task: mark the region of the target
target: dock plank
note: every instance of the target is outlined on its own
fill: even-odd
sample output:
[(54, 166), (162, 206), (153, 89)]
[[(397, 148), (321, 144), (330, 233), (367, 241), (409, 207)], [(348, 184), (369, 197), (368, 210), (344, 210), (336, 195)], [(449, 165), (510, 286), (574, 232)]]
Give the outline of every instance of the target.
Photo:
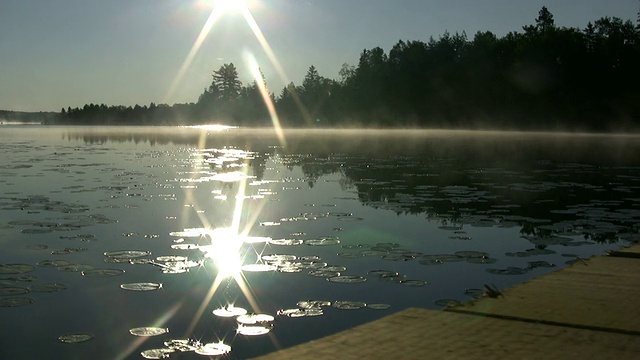
[(378, 320), (320, 339), (279, 351), (257, 358), (261, 360), (282, 359), (390, 359), (398, 360), (409, 359), (478, 359), (483, 358), (506, 359), (565, 359), (570, 358), (593, 359), (640, 359), (640, 337), (636, 336), (507, 320), (442, 311), (411, 308)]
[(577, 263), (560, 271), (554, 272), (503, 291), (504, 297), (492, 299), (484, 298), (467, 303), (456, 310), (542, 321), (587, 327), (593, 327), (640, 333), (640, 268), (640, 259), (602, 256), (590, 259), (584, 263)]
[[(503, 292), (504, 297), (494, 298), (485, 297), (444, 311), (410, 308), (369, 323), (320, 339), (269, 354), (258, 358), (262, 360), (279, 359), (392, 359), (396, 360), (421, 358), (460, 359), (496, 358), (501, 359), (560, 359), (573, 358), (596, 359), (640, 359), (640, 272), (640, 259), (633, 256), (600, 256), (576, 263), (569, 267), (515, 286)], [(634, 246), (623, 251), (640, 252), (640, 246)]]

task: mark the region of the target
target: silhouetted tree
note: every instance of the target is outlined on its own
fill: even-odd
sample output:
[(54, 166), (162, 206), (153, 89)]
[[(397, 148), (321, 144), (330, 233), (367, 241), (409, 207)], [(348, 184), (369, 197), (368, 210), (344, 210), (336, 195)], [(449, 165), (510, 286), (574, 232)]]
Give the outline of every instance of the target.
[(400, 40), (387, 53), (380, 47), (362, 50), (356, 66), (344, 64), (337, 75), (337, 81), (321, 76), (313, 64), (308, 68), (301, 85), (287, 84), (276, 97), (266, 91), (266, 84), (255, 81), (243, 86), (233, 63), (225, 64), (213, 72), (211, 83), (205, 88), (195, 104), (115, 106), (88, 104), (80, 108), (61, 109), (59, 120), (67, 123), (108, 124), (178, 124), (220, 121), (241, 125), (260, 125), (268, 123), (268, 111), (264, 103), (273, 101), (284, 126), (316, 126), (316, 119), (322, 119), (320, 125), (341, 125), (345, 124), (394, 126), (453, 127), (473, 128), (482, 126), (524, 129), (547, 129), (561, 127), (601, 131), (620, 126), (630, 129), (640, 129), (640, 65), (640, 11), (636, 23), (614, 17), (604, 17), (588, 23), (584, 29), (558, 26), (548, 8), (542, 7), (532, 23), (499, 38), (491, 32), (477, 32), (470, 41), (464, 33), (444, 33), (439, 38), (430, 37), (426, 42), (418, 40)]
[(221, 98), (227, 101), (231, 101), (238, 98), (242, 85), (241, 81), (239, 79), (237, 70), (232, 62), (221, 66), (218, 70), (213, 72), (213, 82), (216, 86), (219, 92)]
[(543, 33), (547, 31), (551, 30), (555, 28), (555, 24), (553, 16), (546, 6), (543, 6), (539, 12), (537, 17), (535, 21), (536, 21), (536, 28), (539, 32)]
[(328, 79), (319, 75), (315, 66), (311, 65), (308, 70), (303, 80), (300, 91), (302, 102), (305, 106), (312, 120), (319, 120), (326, 115), (324, 110), (325, 103), (331, 94), (331, 81)]

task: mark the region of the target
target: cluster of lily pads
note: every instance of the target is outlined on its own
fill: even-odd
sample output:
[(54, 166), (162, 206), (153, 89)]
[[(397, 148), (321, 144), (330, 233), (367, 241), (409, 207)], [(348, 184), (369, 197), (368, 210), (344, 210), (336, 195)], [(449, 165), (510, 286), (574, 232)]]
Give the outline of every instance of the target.
[(28, 264), (0, 264), (0, 275), (20, 275), (15, 277), (0, 278), (0, 307), (18, 307), (32, 304), (35, 301), (31, 298), (17, 295), (24, 295), (33, 292), (49, 293), (67, 289), (66, 285), (58, 283), (53, 283), (33, 284), (29, 286), (20, 286), (20, 283), (32, 283), (38, 278), (28, 275), (22, 275), (30, 272), (34, 270), (35, 266)]
[(332, 301), (324, 300), (303, 300), (296, 303), (297, 308), (280, 309), (277, 313), (279, 315), (294, 318), (320, 316), (324, 314), (323, 308), (331, 307), (336, 309), (345, 310), (356, 310), (365, 308), (377, 310), (384, 310), (389, 309), (392, 305), (381, 303), (366, 303), (361, 301), (341, 300)]
[(517, 267), (508, 267), (504, 269), (495, 269), (491, 268), (485, 270), (491, 274), (506, 275), (520, 275), (530, 271), (536, 268), (544, 267), (548, 268), (557, 266), (556, 265), (545, 261), (530, 261), (527, 266), (523, 268)]
[(370, 276), (376, 277), (380, 280), (382, 280), (396, 283), (411, 287), (420, 287), (428, 284), (427, 282), (422, 280), (412, 279), (407, 278), (407, 276), (394, 271), (388, 270), (381, 270), (372, 270), (367, 273)]
[(104, 252), (105, 262), (118, 263), (141, 264), (149, 264), (160, 268), (163, 273), (170, 274), (176, 274), (188, 272), (190, 268), (201, 266), (202, 262), (188, 259), (186, 256), (168, 255), (162, 256), (158, 256), (154, 259), (150, 258), (151, 252), (143, 250), (117, 250), (117, 251)]
[[(205, 356), (219, 356), (227, 354), (231, 351), (231, 346), (227, 345), (222, 342), (213, 343), (203, 343), (199, 341), (191, 339), (171, 339), (163, 342), (165, 347), (161, 348), (156, 348), (144, 350), (139, 354), (146, 359), (164, 359), (169, 357), (171, 353), (180, 352), (194, 352), (197, 354)], [(130, 335), (141, 337), (149, 337), (163, 335), (169, 333), (169, 328), (153, 327), (137, 327), (129, 330)], [(70, 333), (58, 337), (59, 342), (70, 344), (85, 342), (93, 339), (94, 335), (87, 333)]]
[(13, 227), (22, 227), (21, 233), (28, 234), (36, 234), (49, 233), (54, 231), (63, 232), (78, 230), (85, 227), (97, 224), (108, 224), (116, 222), (102, 214), (85, 214), (91, 210), (87, 205), (52, 200), (48, 197), (40, 195), (25, 197), (4, 197), (0, 198), (0, 205), (3, 205), (2, 210), (18, 210), (23, 211), (28, 214), (35, 214), (43, 211), (56, 212), (64, 214), (69, 214), (57, 219), (51, 219), (46, 221), (32, 220), (13, 220), (8, 222), (6, 226)]

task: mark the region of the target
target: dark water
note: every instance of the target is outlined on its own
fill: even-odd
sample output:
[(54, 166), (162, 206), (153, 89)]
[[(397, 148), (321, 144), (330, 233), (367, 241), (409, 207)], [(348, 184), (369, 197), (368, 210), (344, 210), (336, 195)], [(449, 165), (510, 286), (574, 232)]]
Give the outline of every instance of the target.
[[(139, 359), (144, 350), (164, 347), (169, 339), (191, 339), (206, 343), (222, 341), (233, 348), (226, 358), (249, 358), (340, 331), (412, 306), (440, 309), (446, 302), (471, 300), (486, 283), (502, 289), (640, 239), (640, 137), (618, 136), (418, 131), (288, 131), (281, 139), (273, 131), (172, 128), (104, 128), (4, 127), (0, 127), (0, 188), (0, 358), (109, 359)], [(239, 334), (236, 319), (216, 316), (211, 312), (228, 304), (275, 317), (269, 334), (254, 336)], [(297, 318), (277, 314), (280, 309), (295, 309), (301, 300), (352, 301), (371, 305), (351, 310), (329, 306), (321, 307), (323, 315)], [(156, 336), (133, 336), (129, 330), (140, 327), (168, 328), (170, 332)], [(126, 291), (120, 285), (143, 282), (163, 285), (155, 291)], [(92, 335), (92, 340), (73, 344), (61, 343), (59, 336), (76, 333)], [(171, 359), (203, 358), (192, 352), (172, 352)], [(246, 242), (219, 229), (234, 228)], [(124, 255), (115, 251), (138, 250)]]

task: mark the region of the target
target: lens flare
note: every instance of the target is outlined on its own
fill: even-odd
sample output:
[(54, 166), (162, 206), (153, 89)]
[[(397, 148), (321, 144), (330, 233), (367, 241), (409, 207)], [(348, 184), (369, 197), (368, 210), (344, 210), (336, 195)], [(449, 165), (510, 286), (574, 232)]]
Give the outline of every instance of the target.
[[(264, 35), (250, 10), (246, 0), (213, 0), (213, 8), (209, 16), (172, 82), (165, 96), (164, 102), (168, 102), (175, 92), (180, 82), (189, 68), (195, 57), (217, 20), (223, 15), (230, 12), (237, 12), (241, 13), (246, 22), (282, 81), (286, 84), (291, 83), (278, 59)], [(266, 88), (261, 86), (260, 91), (262, 95), (264, 103), (268, 110), (276, 133), (281, 144), (285, 146), (284, 135), (273, 102)], [(291, 94), (306, 121), (309, 122), (311, 117), (295, 92)], [(264, 84), (264, 80), (261, 75), (257, 77), (256, 73), (257, 63), (253, 57), (252, 62), (256, 63), (255, 66), (250, 63), (250, 68), (252, 72), (254, 79), (260, 79), (259, 84)]]
[(274, 103), (265, 84), (260, 68), (253, 54), (248, 52), (244, 55), (248, 65), (265, 105), (267, 108), (275, 131), (279, 141), (282, 146), (286, 146), (286, 141), (284, 135)]
[(199, 50), (214, 24), (223, 12), (219, 8), (214, 8), (210, 14), (199, 34), (173, 80), (164, 98), (164, 103), (169, 102), (169, 100), (173, 95), (178, 85), (183, 78), (185, 74)]
[(238, 179), (239, 187), (234, 208), (231, 227), (227, 228), (218, 228), (209, 233), (211, 240), (211, 245), (200, 246), (200, 250), (205, 253), (205, 257), (213, 259), (218, 272), (208, 292), (197, 311), (187, 331), (187, 335), (191, 333), (202, 316), (206, 308), (222, 283), (230, 278), (236, 283), (251, 306), (253, 311), (260, 312), (260, 308), (250, 287), (242, 273), (243, 258), (242, 253), (242, 248), (248, 238), (246, 235), (250, 229), (250, 225), (245, 231), (241, 232), (240, 227), (245, 197), (247, 182), (247, 177)]
[[(252, 218), (246, 220), (245, 228), (241, 231), (240, 227), (245, 201), (250, 197), (246, 197), (247, 180), (253, 178), (247, 174), (249, 166), (244, 166), (241, 171), (231, 172), (227, 171), (218, 173), (208, 178), (199, 180), (239, 183), (231, 225), (227, 228), (217, 228), (204, 236), (211, 236), (211, 244), (198, 247), (205, 253), (205, 257), (212, 259), (217, 270), (215, 278), (186, 331), (187, 336), (192, 332), (222, 283), (226, 281), (235, 281), (252, 308), (253, 312), (261, 312), (259, 305), (244, 275), (242, 269), (244, 258), (249, 250), (242, 245), (254, 242), (265, 242), (265, 238), (257, 240), (246, 236), (251, 228), (255, 223), (264, 203), (258, 204)], [(230, 12), (240, 12), (280, 77), (286, 83), (290, 82), (284, 70), (253, 16), (245, 0), (212, 0), (213, 8), (209, 16), (172, 82), (165, 97), (165, 103), (173, 94), (214, 25), (221, 16)], [(272, 99), (267, 89), (258, 64), (254, 56), (250, 53), (246, 58), (263, 100), (267, 108), (279, 141), (283, 147), (286, 143), (283, 131)], [(201, 136), (198, 149), (205, 149), (207, 129), (201, 127)], [(187, 190), (187, 197), (189, 204), (198, 204), (198, 200), (192, 190)], [(200, 219), (205, 229), (210, 227), (209, 221), (204, 215)], [(280, 348), (276, 338), (271, 338), (275, 345)], [(260, 258), (260, 254), (255, 254)]]

